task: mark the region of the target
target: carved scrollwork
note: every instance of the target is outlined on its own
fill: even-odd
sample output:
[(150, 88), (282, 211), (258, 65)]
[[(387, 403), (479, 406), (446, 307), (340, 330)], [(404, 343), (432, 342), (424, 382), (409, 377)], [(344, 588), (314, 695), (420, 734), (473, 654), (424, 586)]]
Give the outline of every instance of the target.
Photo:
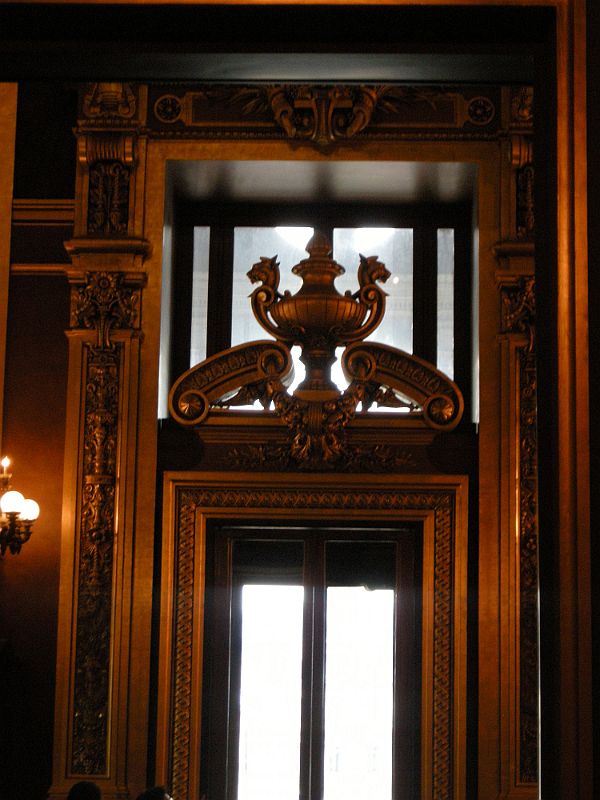
[(278, 85), (263, 87), (246, 87), (237, 90), (230, 98), (230, 104), (242, 102), (247, 112), (261, 111), (270, 109), (276, 122), (289, 138), (310, 141), (322, 146), (353, 138), (368, 127), (376, 110), (382, 113), (394, 111), (399, 105), (416, 101), (425, 102), (435, 106), (436, 90), (390, 85), (362, 86), (343, 85), (325, 86), (291, 85)]
[[(347, 379), (368, 382), (371, 387), (367, 395), (369, 402), (375, 399), (389, 397), (390, 391), (396, 399), (399, 407), (420, 408), (427, 424), (436, 429), (452, 430), (459, 423), (463, 409), (463, 399), (459, 389), (450, 379), (430, 364), (413, 355), (392, 347), (374, 342), (360, 342), (348, 347), (342, 355), (342, 366)], [(409, 398), (408, 404), (405, 398)]]
[[(235, 347), (214, 356), (187, 371), (176, 382), (172, 388), (169, 397), (169, 409), (174, 418), (182, 425), (193, 426), (201, 424), (207, 416), (211, 406), (217, 404), (226, 405), (229, 397), (231, 406), (239, 402), (240, 396), (238, 390), (242, 387), (251, 387), (257, 399), (267, 396), (266, 382), (277, 377), (283, 385), (288, 385), (293, 379), (293, 366), (289, 350), (280, 343), (266, 340), (253, 342)], [(245, 403), (248, 397), (247, 393), (241, 400)]]
[(72, 285), (71, 292), (70, 323), (72, 328), (96, 329), (98, 333), (98, 345), (109, 347), (111, 329), (134, 329), (139, 327), (140, 319), (140, 288), (127, 286), (124, 274), (119, 272), (105, 272), (99, 271), (87, 273), (85, 285)]
[(123, 235), (127, 234), (129, 211), (129, 200), (130, 168), (119, 161), (97, 161), (89, 169), (89, 192), (87, 225), (89, 234), (102, 235)]

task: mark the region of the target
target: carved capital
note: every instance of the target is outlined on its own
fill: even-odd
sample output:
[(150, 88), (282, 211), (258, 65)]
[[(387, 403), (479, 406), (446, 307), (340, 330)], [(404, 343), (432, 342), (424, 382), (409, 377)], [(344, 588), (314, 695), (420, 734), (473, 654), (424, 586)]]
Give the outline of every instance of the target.
[(74, 329), (79, 328), (97, 331), (97, 346), (110, 347), (110, 331), (117, 329), (140, 329), (141, 279), (128, 280), (125, 273), (98, 271), (86, 273), (84, 282), (71, 285), (70, 327)]
[(529, 348), (533, 347), (535, 332), (535, 278), (531, 276), (520, 276), (508, 285), (500, 284), (502, 307), (502, 333), (526, 335), (529, 343)]

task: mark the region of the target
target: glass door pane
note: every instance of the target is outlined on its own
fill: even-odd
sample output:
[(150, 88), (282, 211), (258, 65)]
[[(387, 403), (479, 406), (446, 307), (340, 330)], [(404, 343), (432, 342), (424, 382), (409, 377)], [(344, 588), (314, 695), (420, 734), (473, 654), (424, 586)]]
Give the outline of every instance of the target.
[(302, 672), (303, 586), (249, 584), (242, 587), (242, 634), (239, 741), (238, 800), (298, 800), (299, 787)]
[(324, 800), (389, 800), (392, 796), (393, 766), (395, 600), (395, 546), (390, 543), (359, 542), (329, 542), (327, 546), (326, 567), (327, 583), (325, 625), (325, 663)]

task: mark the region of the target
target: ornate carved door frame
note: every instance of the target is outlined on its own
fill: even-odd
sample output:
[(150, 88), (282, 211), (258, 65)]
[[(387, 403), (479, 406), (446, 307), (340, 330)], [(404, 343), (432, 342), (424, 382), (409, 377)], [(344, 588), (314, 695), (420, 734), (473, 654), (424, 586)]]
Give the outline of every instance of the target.
[(169, 784), (175, 797), (200, 797), (200, 765), (199, 761), (202, 709), (203, 603), (205, 579), (205, 548), (207, 524), (212, 520), (295, 519), (301, 513), (303, 519), (394, 521), (416, 521), (422, 523), (423, 539), (421, 798), (449, 799), (465, 797), (466, 703), (466, 627), (467, 605), (466, 581), (468, 480), (461, 476), (407, 476), (189, 472), (165, 474), (157, 741), (157, 779)]

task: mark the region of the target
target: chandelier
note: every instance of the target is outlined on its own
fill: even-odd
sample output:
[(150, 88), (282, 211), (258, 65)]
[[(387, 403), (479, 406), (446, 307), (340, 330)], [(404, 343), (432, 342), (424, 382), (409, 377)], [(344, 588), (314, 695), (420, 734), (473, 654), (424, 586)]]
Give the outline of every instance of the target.
[(5, 457), (0, 461), (2, 469), (0, 476), (0, 556), (4, 556), (8, 549), (13, 555), (19, 553), (23, 544), (28, 541), (31, 535), (33, 522), (38, 518), (40, 510), (37, 502), (32, 499), (26, 499), (20, 492), (10, 489), (10, 481), (13, 475), (7, 471), (11, 463), (9, 458)]

